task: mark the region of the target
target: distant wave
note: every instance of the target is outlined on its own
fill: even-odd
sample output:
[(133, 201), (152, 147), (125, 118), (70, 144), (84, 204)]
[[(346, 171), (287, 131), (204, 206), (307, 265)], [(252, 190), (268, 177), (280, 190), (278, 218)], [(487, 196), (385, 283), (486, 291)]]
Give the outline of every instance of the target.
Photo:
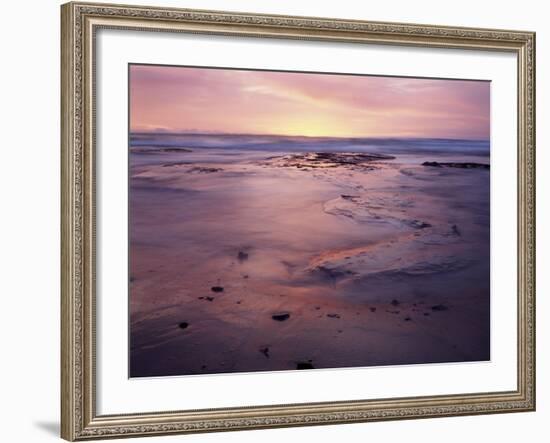
[(155, 133), (130, 133), (130, 148), (165, 149), (171, 147), (188, 148), (237, 149), (244, 150), (286, 152), (327, 152), (378, 152), (400, 154), (429, 152), (475, 155), (489, 155), (490, 149), (490, 140), (468, 140), (433, 138), (343, 138), (292, 136), (229, 134), (199, 134), (187, 133), (183, 134)]

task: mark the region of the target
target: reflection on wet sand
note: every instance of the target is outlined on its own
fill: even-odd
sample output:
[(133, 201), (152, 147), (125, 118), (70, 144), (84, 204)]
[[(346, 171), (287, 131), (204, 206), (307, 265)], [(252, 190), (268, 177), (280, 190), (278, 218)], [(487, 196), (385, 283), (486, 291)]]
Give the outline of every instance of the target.
[(149, 150), (142, 147), (131, 153), (130, 248), (131, 377), (306, 369), (489, 360), (489, 166), (460, 167), (464, 163), (488, 165), (488, 157), (436, 153), (394, 154), (355, 152), (275, 152), (266, 150), (180, 149)]

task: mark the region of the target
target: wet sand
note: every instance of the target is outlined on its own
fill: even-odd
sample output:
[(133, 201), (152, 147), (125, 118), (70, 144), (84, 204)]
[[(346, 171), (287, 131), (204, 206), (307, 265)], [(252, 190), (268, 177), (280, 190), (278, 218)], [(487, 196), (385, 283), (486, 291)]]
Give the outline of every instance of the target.
[(131, 153), (130, 204), (130, 373), (132, 377), (308, 369), (489, 360), (490, 356), (489, 293), (489, 167), (459, 167), (464, 163), (489, 165), (489, 157), (446, 155), (442, 153), (402, 154), (283, 152), (192, 148), (187, 150), (139, 151)]

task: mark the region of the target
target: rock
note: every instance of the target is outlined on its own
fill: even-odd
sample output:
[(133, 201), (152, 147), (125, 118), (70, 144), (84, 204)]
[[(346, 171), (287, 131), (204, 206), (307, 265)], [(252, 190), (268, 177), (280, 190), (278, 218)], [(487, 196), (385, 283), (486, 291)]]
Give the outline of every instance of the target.
[(131, 276), (129, 278), (129, 282), (131, 283), (135, 281), (135, 277)]
[(205, 300), (210, 301), (210, 302), (214, 300), (214, 297), (208, 296), (207, 297), (206, 295)]
[(417, 220), (410, 220), (412, 221), (407, 221), (407, 224), (413, 228), (418, 229), (423, 229), (431, 227), (432, 225), (426, 222), (424, 222)]
[(375, 311), (376, 313), (377, 308), (375, 307), (370, 307), (369, 310), (374, 313)]
[(446, 167), (466, 169), (486, 169), (486, 170), (490, 169), (490, 165), (472, 162), (431, 162), (427, 161), (423, 163), (422, 162), (422, 166), (435, 167)]
[(296, 369), (299, 370), (310, 369), (314, 369), (314, 367), (310, 361), (306, 362), (298, 362), (296, 366)]
[(452, 229), (452, 233), (457, 236), (461, 236), (461, 233), (457, 225), (455, 225), (457, 224), (453, 225), (451, 229)]
[(324, 266), (318, 266), (312, 271), (325, 279), (335, 281), (346, 277), (349, 273), (338, 269), (334, 269)]
[(444, 311), (448, 310), (448, 307), (442, 304), (438, 304), (431, 307), (432, 310), (435, 311)]
[(218, 172), (223, 170), (222, 168), (206, 167), (193, 167), (187, 172), (194, 173), (213, 173)]
[(404, 318), (404, 321), (408, 322), (413, 320), (412, 319), (412, 318), (408, 316)]
[(287, 312), (283, 312), (281, 313), (277, 313), (272, 315), (272, 318), (273, 320), (281, 322), (286, 320), (289, 319), (290, 315), (291, 314)]
[(341, 318), (339, 314), (335, 313), (331, 313), (327, 314), (327, 317), (332, 318), (339, 319)]
[(374, 170), (376, 166), (367, 164), (369, 163), (384, 160), (391, 160), (396, 158), (389, 155), (370, 153), (342, 152), (309, 152), (307, 153), (300, 153), (287, 155), (279, 157), (268, 158), (270, 164), (280, 167), (294, 167), (298, 169), (307, 170), (304, 168), (314, 169), (333, 168), (342, 166), (347, 167), (360, 167), (364, 170)]
[(189, 324), (190, 323), (183, 321), (185, 322), (180, 322), (178, 326), (180, 327), (178, 328), (184, 329), (188, 328)]
[(425, 161), (427, 162), (422, 163), (422, 166), (438, 167), (442, 167), (444, 166), (440, 163), (436, 162), (431, 162)]
[(219, 293), (224, 291), (224, 287), (218, 286), (213, 286), (212, 288), (211, 286), (211, 291), (214, 292)]
[(267, 347), (263, 347), (265, 348), (261, 348), (260, 351), (266, 358), (269, 358), (269, 348)]
[(240, 262), (246, 261), (249, 258), (249, 254), (243, 251), (239, 251), (237, 257)]
[(315, 309), (316, 310), (320, 310), (321, 309), (320, 306), (316, 306)]
[(422, 315), (426, 316), (430, 316), (430, 313), (428, 312), (426, 312)]
[(397, 306), (401, 303), (398, 300), (394, 299), (393, 299), (390, 304), (393, 306)]

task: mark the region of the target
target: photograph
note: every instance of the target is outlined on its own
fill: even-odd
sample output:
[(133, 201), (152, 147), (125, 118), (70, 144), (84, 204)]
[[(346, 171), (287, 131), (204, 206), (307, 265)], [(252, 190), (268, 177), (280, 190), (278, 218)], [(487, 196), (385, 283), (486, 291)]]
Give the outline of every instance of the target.
[(491, 235), (491, 80), (386, 76), (339, 72), (306, 72), (129, 63), (128, 68), (128, 243), (129, 377), (155, 377), (470, 362), (491, 361)]
[[(39, 309), (40, 324), (52, 318), (58, 324), (59, 354), (39, 345), (59, 360), (59, 386), (45, 383), (60, 394), (59, 435), (67, 441), (257, 430), (269, 441), (274, 428), (327, 426), (323, 430), (361, 429), (359, 423), (387, 422), (368, 427), (383, 440), (415, 419), (456, 417), (457, 423), (474, 423), (471, 416), (532, 412), (537, 408), (536, 307), (536, 41), (542, 22), (494, 15), (494, 5), (457, 8), (447, 17), (433, 14), (434, 5), (379, 6), (389, 14), (342, 5), (313, 9), (295, 2), (219, 10), (216, 5), (137, 5), (72, 2), (61, 4), (58, 34), (44, 32), (44, 39), (56, 36), (58, 90), (37, 84), (36, 69), (15, 70), (24, 79), (58, 100), (60, 116), (49, 110), (12, 132), (20, 145), (21, 134), (54, 140), (44, 127), (60, 136), (60, 162), (48, 167), (34, 155), (24, 164), (57, 173), (59, 253), (59, 277), (60, 302), (58, 315)], [(459, 430), (493, 438), (495, 427), (476, 417), (477, 429), (459, 424), (449, 433), (461, 440), (472, 438)], [(17, 223), (43, 213), (28, 202), (48, 203), (35, 197), (22, 200), (31, 214), (15, 217)], [(56, 57), (44, 51), (29, 51), (41, 68)], [(517, 440), (530, 420), (527, 416), (505, 435)], [(11, 183), (23, 184), (20, 168), (8, 168)], [(29, 187), (32, 195), (43, 190), (44, 182)], [(420, 440), (434, 432), (419, 429)], [(43, 139), (33, 145), (42, 153)], [(321, 439), (339, 438), (322, 432)]]

